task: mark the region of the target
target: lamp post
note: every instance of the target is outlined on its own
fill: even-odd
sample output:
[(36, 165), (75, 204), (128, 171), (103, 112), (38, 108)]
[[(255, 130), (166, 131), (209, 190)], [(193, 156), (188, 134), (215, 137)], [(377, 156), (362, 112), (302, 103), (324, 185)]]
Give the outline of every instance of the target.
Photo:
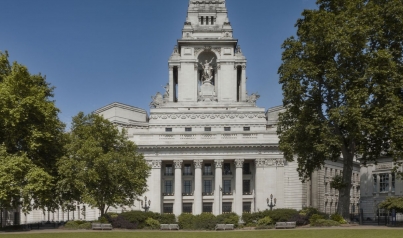
[(267, 204), (269, 208), (270, 206), (270, 210), (272, 210), (274, 206), (275, 208), (276, 204), (276, 198), (274, 198), (274, 204), (273, 201), (273, 196), (271, 193), (270, 198), (271, 199), (267, 198)]
[[(150, 207), (151, 202), (149, 199), (147, 203), (147, 198), (145, 195), (144, 201), (144, 203), (142, 199), (141, 202), (141, 204), (142, 208), (146, 211), (144, 212), (148, 212), (148, 211)], [(148, 202), (148, 206), (147, 204)]]

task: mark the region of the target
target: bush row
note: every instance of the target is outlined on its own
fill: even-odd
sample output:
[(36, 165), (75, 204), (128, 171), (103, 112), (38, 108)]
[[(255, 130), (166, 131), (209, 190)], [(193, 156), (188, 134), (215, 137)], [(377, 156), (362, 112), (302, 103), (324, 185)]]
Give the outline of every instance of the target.
[(210, 213), (203, 213), (199, 215), (187, 214), (181, 214), (178, 218), (178, 222), (180, 229), (191, 230), (211, 230), (215, 229), (216, 224), (234, 224), (234, 228), (238, 227), (239, 220), (239, 216), (237, 214), (233, 213), (227, 213), (216, 216)]
[(71, 229), (75, 230), (80, 229), (90, 229), (92, 228), (91, 223), (92, 222), (88, 222), (79, 220), (74, 220), (76, 221), (68, 221), (64, 226), (65, 229)]
[(175, 215), (171, 214), (162, 214), (150, 212), (134, 211), (128, 211), (130, 212), (125, 212), (118, 214), (112, 213), (108, 213), (106, 217), (111, 224), (114, 228), (135, 229), (142, 229), (146, 228), (151, 229), (159, 229), (160, 224), (171, 224), (176, 223)]

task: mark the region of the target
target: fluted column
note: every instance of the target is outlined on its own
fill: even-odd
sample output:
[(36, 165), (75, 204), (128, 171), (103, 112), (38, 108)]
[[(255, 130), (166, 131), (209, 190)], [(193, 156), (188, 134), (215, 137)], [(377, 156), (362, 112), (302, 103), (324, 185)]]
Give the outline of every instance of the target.
[(222, 197), (222, 170), (223, 160), (215, 160), (215, 182), (214, 201), (214, 214), (217, 215), (221, 214), (222, 208), (221, 209), (222, 203), (221, 201)]
[(150, 210), (154, 212), (161, 213), (162, 202), (161, 201), (162, 194), (161, 185), (161, 167), (162, 161), (160, 160), (153, 160), (152, 163), (152, 169), (151, 171), (153, 182), (152, 186), (150, 186), (150, 190), (152, 188), (153, 190), (151, 194), (152, 194), (152, 198), (150, 198), (151, 202), (152, 202)]
[(242, 216), (243, 206), (243, 167), (244, 159), (236, 159), (235, 162), (236, 169), (235, 174), (236, 178), (235, 179), (235, 213), (236, 213), (240, 216)]
[(174, 161), (175, 169), (175, 190), (174, 199), (175, 197), (174, 206), (174, 212), (175, 216), (179, 216), (182, 212), (182, 164), (183, 160), (176, 160)]
[(195, 181), (194, 200), (194, 214), (197, 215), (202, 213), (202, 168), (203, 160), (196, 160), (194, 161), (195, 173)]

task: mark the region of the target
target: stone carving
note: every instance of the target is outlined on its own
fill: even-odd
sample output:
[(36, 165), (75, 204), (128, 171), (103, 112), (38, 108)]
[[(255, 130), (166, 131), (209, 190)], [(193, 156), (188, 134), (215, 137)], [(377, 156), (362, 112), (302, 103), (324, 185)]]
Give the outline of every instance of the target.
[(151, 163), (152, 163), (151, 167), (154, 169), (160, 169), (161, 167), (161, 165), (162, 161), (160, 160), (152, 160)]
[(243, 168), (244, 159), (235, 159), (234, 163), (235, 162), (236, 169), (237, 168)]
[(260, 95), (257, 93), (252, 93), (251, 95), (247, 95), (246, 100), (247, 102), (252, 104), (255, 105), (258, 98), (260, 98)]
[(258, 158), (260, 159), (256, 159), (255, 162), (257, 168), (262, 168), (266, 167), (267, 163), (267, 161), (268, 160), (264, 159)]
[(203, 76), (202, 76), (204, 80), (203, 79), (203, 83), (211, 83), (211, 79), (213, 78), (212, 72), (213, 74), (213, 67), (211, 65), (214, 59), (214, 56), (209, 63), (206, 59), (204, 64), (203, 65), (200, 61), (199, 64), (202, 66), (203, 70)]
[(214, 160), (215, 166), (217, 168), (222, 168), (224, 160), (220, 159), (216, 159), (218, 160)]
[(154, 96), (151, 96), (152, 102), (150, 104), (150, 108), (159, 108), (164, 102), (164, 101), (163, 97), (160, 92), (156, 92), (158, 93)]
[(163, 100), (164, 102), (168, 101), (169, 95), (169, 84), (168, 82), (165, 86), (161, 86), (165, 89), (165, 92), (163, 96)]
[(223, 4), (226, 2), (224, 1), (193, 1), (192, 3), (197, 5), (202, 4)]
[(242, 54), (241, 48), (240, 45), (237, 45), (236, 50), (236, 54)]
[(194, 165), (195, 169), (201, 169), (203, 164), (203, 160), (194, 160)]
[(174, 55), (179, 54), (178, 46), (176, 45), (175, 44), (173, 54), (176, 54)]
[(182, 167), (183, 160), (174, 160), (175, 169), (181, 169)]

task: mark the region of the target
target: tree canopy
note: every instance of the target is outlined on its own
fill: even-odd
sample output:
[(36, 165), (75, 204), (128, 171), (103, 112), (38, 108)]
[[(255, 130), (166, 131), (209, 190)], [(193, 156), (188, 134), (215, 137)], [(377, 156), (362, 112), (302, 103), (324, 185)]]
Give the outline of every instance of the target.
[(343, 164), (343, 182), (339, 192), (338, 213), (348, 218), (349, 210), (352, 167), (355, 158), (359, 158), (360, 162), (375, 161), (382, 155), (393, 156), (397, 159), (401, 157), (403, 149), (403, 100), (403, 2), (399, 0), (317, 0), (318, 10), (305, 10), (296, 24), (298, 36), (288, 38), (283, 44), (282, 64), (279, 69), (280, 81), (283, 91), (285, 112), (281, 114), (278, 129), (280, 148), (289, 162), (297, 158), (300, 177), (304, 180), (309, 179), (313, 171), (323, 166), (326, 160), (336, 161), (342, 158)]
[(401, 213), (403, 212), (403, 197), (389, 197), (383, 201), (379, 204), (379, 207), (382, 208), (386, 209), (390, 211), (394, 209), (395, 209), (396, 212)]
[(101, 212), (101, 216), (107, 212), (110, 206), (115, 207), (124, 205), (129, 206), (133, 205), (135, 200), (146, 191), (146, 180), (149, 174), (150, 168), (144, 160), (142, 155), (137, 153), (137, 148), (135, 144), (127, 139), (126, 132), (117, 128), (109, 121), (98, 115), (94, 114), (85, 115), (81, 111), (72, 121), (71, 131), (68, 135), (68, 142), (66, 146), (66, 156), (58, 162), (58, 169), (60, 176), (58, 185), (63, 201), (76, 201), (86, 203), (93, 207), (98, 207)]

